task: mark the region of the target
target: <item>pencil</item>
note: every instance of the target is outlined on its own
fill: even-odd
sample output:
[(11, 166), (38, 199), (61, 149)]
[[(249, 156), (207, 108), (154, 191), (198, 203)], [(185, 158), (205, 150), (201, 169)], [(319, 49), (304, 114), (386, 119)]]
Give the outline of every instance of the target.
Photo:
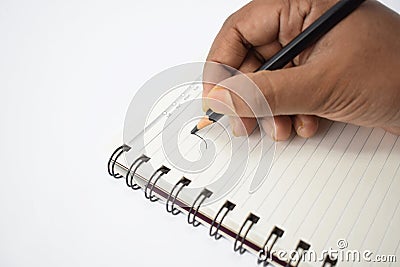
[[(309, 47), (317, 41), (328, 32), (336, 25), (361, 5), (366, 0), (341, 0), (329, 9), (308, 27), (260, 67), (255, 71), (268, 70), (274, 70), (281, 69), (294, 59), (297, 56), (308, 47)], [(216, 113), (209, 109), (206, 114), (192, 130), (190, 134), (195, 134), (200, 130), (218, 121), (224, 115)]]

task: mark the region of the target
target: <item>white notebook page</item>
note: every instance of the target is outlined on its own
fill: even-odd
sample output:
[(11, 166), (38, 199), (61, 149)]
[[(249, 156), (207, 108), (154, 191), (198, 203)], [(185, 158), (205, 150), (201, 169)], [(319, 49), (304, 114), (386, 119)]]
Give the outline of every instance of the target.
[[(250, 145), (251, 156), (249, 162), (235, 162), (234, 167), (238, 170), (247, 169), (234, 188), (214, 203), (200, 207), (201, 211), (213, 218), (227, 198), (237, 206), (222, 223), (237, 232), (250, 211), (261, 218), (248, 234), (248, 238), (261, 246), (275, 225), (286, 231), (274, 248), (290, 251), (295, 248), (299, 240), (306, 241), (319, 256), (324, 249), (338, 249), (337, 241), (344, 238), (348, 245), (347, 249), (373, 252), (372, 259), (376, 254), (395, 255), (399, 258), (399, 249), (400, 231), (399, 227), (400, 179), (400, 143), (399, 138), (380, 129), (370, 129), (347, 124), (322, 120), (317, 135), (309, 140), (292, 135), (289, 141), (277, 143), (272, 165), (268, 174), (269, 163), (265, 163), (267, 176), (261, 187), (253, 194), (249, 193), (251, 179), (259, 163), (263, 167), (263, 158), (258, 145), (259, 139), (251, 140)], [(162, 177), (161, 185), (168, 191), (183, 175), (193, 182), (179, 195), (190, 204), (198, 195), (188, 194), (190, 187), (206, 186), (226, 173), (228, 164), (242, 150), (232, 151), (231, 141), (228, 134), (218, 125), (214, 125), (201, 132), (202, 136), (210, 139), (215, 146), (216, 154), (212, 164), (200, 173), (188, 173), (173, 167), (166, 157), (161, 136), (162, 124), (148, 132), (147, 146), (134, 152), (139, 154), (145, 153), (151, 158), (150, 162), (154, 169), (162, 165), (172, 168), (170, 172)], [(191, 161), (201, 156), (199, 146), (204, 145), (198, 137), (189, 134), (193, 125), (189, 124), (175, 131), (179, 136), (175, 153), (180, 153)], [(302, 266), (321, 266), (321, 262), (302, 263)], [(354, 262), (341, 262), (339, 266), (352, 266)], [(242, 142), (246, 145), (247, 138), (237, 138)], [(222, 120), (223, 125), (227, 126), (227, 121)], [(151, 172), (141, 174), (147, 177)], [(363, 261), (354, 264), (367, 264)], [(264, 150), (265, 155), (270, 150)]]

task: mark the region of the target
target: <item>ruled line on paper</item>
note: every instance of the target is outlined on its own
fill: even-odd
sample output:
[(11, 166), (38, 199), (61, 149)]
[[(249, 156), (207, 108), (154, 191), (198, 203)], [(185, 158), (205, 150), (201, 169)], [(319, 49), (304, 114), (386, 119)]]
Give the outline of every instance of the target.
[[(290, 190), (301, 174), (309, 161), (315, 154), (320, 145), (324, 140), (330, 130), (332, 126), (332, 124), (331, 124), (318, 142), (316, 146), (314, 147), (312, 152), (307, 159), (305, 163), (298, 172), (295, 178), (291, 183), (284, 194), (282, 194), (282, 196), (279, 200), (277, 204), (268, 217), (267, 220), (270, 220), (273, 215), (279, 207), (279, 206), (284, 198), (284, 197), (288, 195), (288, 191)], [(339, 136), (341, 135), (344, 129), (344, 127), (343, 127), (339, 134)], [(282, 177), (284, 174), (284, 173), (280, 176)]]
[[(326, 215), (329, 209), (336, 198), (337, 194), (342, 187), (348, 176), (350, 172), (354, 167), (354, 164), (357, 160), (363, 149), (368, 142), (369, 138), (368, 138), (366, 142), (364, 143), (363, 147), (358, 153), (357, 159), (354, 161), (351, 167), (344, 177), (340, 185), (336, 191), (334, 198), (332, 198), (328, 206), (324, 212), (323, 217), (322, 215), (318, 223), (317, 227), (315, 227), (313, 232), (311, 236), (310, 235), (310, 239), (313, 239), (314, 236), (320, 226), (323, 219)], [(374, 151), (373, 155), (375, 155), (376, 152), (383, 138), (383, 135), (381, 139), (380, 139), (379, 143)], [(368, 167), (373, 157), (372, 155), (367, 166)]]
[[(306, 142), (306, 140), (303, 140), (302, 144), (301, 142), (301, 145), (296, 152), (294, 157), (291, 158), (282, 173), (284, 173), (290, 165), (294, 160)], [(265, 202), (269, 195), (272, 191), (276, 185), (279, 181), (279, 179), (277, 179), (273, 186), (272, 186), (268, 192), (265, 196), (263, 200), (258, 206), (256, 209), (257, 210), (259, 210), (262, 206), (264, 202)], [(281, 175), (280, 176), (281, 178)]]
[[(144, 150), (146, 147), (147, 146), (152, 142), (161, 134), (162, 134), (162, 131), (158, 131), (155, 136), (154, 136), (146, 143), (145, 143), (143, 147), (140, 151), (140, 152)], [(179, 110), (174, 112), (178, 112), (177, 118), (178, 117), (185, 112), (185, 111), (189, 106), (190, 105), (186, 105), (186, 106)], [(189, 102), (192, 102), (200, 96), (201, 92), (200, 92), (196, 94), (194, 99), (193, 99)], [(169, 127), (169, 125), (166, 125), (165, 128)]]
[[(251, 154), (255, 150), (257, 146), (261, 141), (263, 137), (263, 135), (260, 136), (262, 137), (258, 140), (257, 141), (255, 145), (250, 149), (249, 153)], [(242, 146), (246, 143), (246, 141), (244, 138), (243, 141), (240, 145), (237, 150), (232, 153), (240, 153), (239, 151)], [(243, 162), (238, 162), (241, 164), (237, 164), (237, 166), (236, 170), (238, 170)], [(221, 170), (215, 174), (218, 176)], [(241, 180), (244, 180), (242, 176), (241, 179)], [(246, 159), (244, 160), (249, 160), (247, 159)], [(235, 186), (238, 187), (238, 185)], [(244, 181), (240, 181), (242, 182)], [(229, 162), (229, 159), (228, 160)]]
[[(314, 173), (313, 177), (312, 177), (303, 191), (299, 196), (299, 197), (295, 202), (295, 206), (291, 209), (289, 213), (285, 218), (283, 222), (284, 225), (286, 223), (288, 219), (296, 208), (300, 200), (304, 195), (307, 190), (314, 180), (320, 169), (324, 164), (328, 158), (332, 151), (332, 148), (331, 148), (326, 155), (323, 160)], [(343, 128), (340, 134), (341, 135), (338, 135), (332, 147), (335, 147), (340, 139), (344, 131), (347, 126)], [(359, 126), (351, 138), (345, 150), (348, 148), (351, 142), (354, 138), (354, 137), (357, 133), (359, 129)], [(339, 163), (339, 160), (336, 162)], [(342, 155), (343, 156), (344, 152)]]
[[(304, 139), (300, 137), (296, 137), (292, 140), (295, 141), (299, 141), (301, 142), (299, 146), (292, 156), (286, 161), (288, 161), (285, 165), (283, 169), (277, 177), (274, 183), (268, 187), (268, 191), (263, 193), (265, 196), (259, 203), (257, 206), (256, 211), (260, 212), (260, 210), (266, 202), (267, 199), (273, 190), (276, 189), (277, 184), (279, 183), (280, 179), (295, 160), (306, 144), (309, 139), (303, 140)], [(279, 163), (280, 164), (285, 158), (283, 157), (288, 157), (286, 154), (282, 153), (281, 156), (282, 156), (282, 160), (278, 160), (274, 162), (274, 166), (272, 166), (276, 168), (274, 170), (276, 170)], [(333, 122), (330, 122), (330, 124), (326, 126), (325, 132), (321, 133), (324, 136), (330, 131), (333, 125)], [(275, 176), (274, 175), (272, 168), (269, 174), (270, 178), (271, 177)], [(291, 151), (286, 151), (287, 153), (291, 153)], [(290, 148), (290, 145), (286, 146)]]
[[(243, 177), (242, 181), (241, 181), (239, 186), (238, 186), (232, 191), (231, 198), (235, 198), (246, 181), (247, 178), (253, 173), (257, 171), (255, 168), (248, 176)], [(273, 146), (273, 144), (272, 143), (261, 157), (268, 153)], [(261, 138), (257, 143), (257, 145), (261, 142)], [(265, 135), (265, 133), (263, 137), (267, 136)], [(255, 146), (254, 149), (256, 148)]]
[[(382, 237), (380, 242), (379, 243), (377, 251), (380, 251), (382, 244), (386, 237), (389, 232), (390, 227), (393, 223), (394, 218), (396, 214), (397, 214), (400, 209), (399, 210), (400, 204), (400, 200), (397, 204), (396, 208), (390, 220), (389, 227), (387, 227), (383, 236)], [(393, 181), (400, 168), (400, 162), (392, 179), (392, 181)], [(399, 241), (400, 243), (400, 238)], [(390, 186), (389, 187), (390, 189)]]
[[(399, 153), (397, 143), (400, 142), (399, 137), (392, 144), (386, 141), (389, 134), (375, 129), (369, 129), (348, 124), (326, 121), (330, 123), (329, 127), (325, 124), (320, 136), (310, 139), (302, 139), (293, 134), (274, 154), (271, 170), (274, 165), (279, 165), (274, 171), (274, 176), (254, 194), (249, 194), (244, 186), (257, 170), (246, 169), (236, 186), (221, 202), (232, 196), (237, 207), (234, 213), (256, 211), (263, 222), (278, 223), (292, 236), (302, 235), (307, 241), (319, 248), (323, 243), (325, 247), (341, 232), (356, 245), (362, 242), (360, 247), (370, 243), (382, 250), (393, 250), (398, 253), (400, 241), (390, 239), (390, 235), (399, 230), (393, 226), (393, 221), (399, 222), (400, 202), (395, 196), (398, 191), (392, 188), (399, 184), (400, 164), (395, 164), (398, 154), (393, 158), (391, 153)], [(235, 151), (226, 147), (231, 143), (219, 138), (225, 131), (217, 129), (209, 135), (219, 141), (216, 156), (220, 155), (217, 165), (196, 175), (207, 174), (203, 182), (216, 178), (225, 169), (221, 166), (232, 159), (234, 153), (240, 153), (246, 141), (241, 142)], [(177, 152), (179, 149), (178, 145), (182, 145), (182, 156), (191, 156), (190, 152), (198, 143), (193, 143), (189, 136), (179, 139), (178, 144), (170, 151)], [(156, 160), (164, 161), (162, 147), (154, 146), (150, 148), (157, 155)], [(145, 144), (152, 144), (162, 132), (154, 128), (149, 137), (157, 135)], [(247, 162), (239, 157), (232, 169), (237, 170)], [(261, 159), (270, 152), (270, 146), (266, 151), (263, 146), (262, 152), (254, 155)], [(264, 136), (261, 136), (256, 144), (246, 150), (253, 153)], [(179, 120), (184, 112), (181, 108), (172, 118)], [(214, 125), (203, 131), (205, 138), (210, 132)], [(226, 151), (232, 152), (229, 157), (224, 155)], [(369, 182), (363, 180), (364, 175), (368, 177)], [(173, 135), (171, 135), (167, 141), (173, 140)], [(231, 218), (237, 220), (232, 212)], [(383, 170), (390, 167), (390, 171)], [(382, 208), (386, 212), (379, 212)], [(220, 208), (219, 203), (215, 208)], [(383, 224), (386, 228), (380, 228)], [(364, 237), (360, 238), (361, 233)]]
[[(292, 134), (290, 138), (290, 139), (285, 142), (285, 145), (280, 153), (278, 155), (276, 159), (274, 156), (271, 166), (271, 170), (276, 161), (278, 161), (280, 157), (290, 145), (295, 138), (296, 138), (296, 134)], [(245, 206), (246, 205), (248, 200), (252, 197), (252, 194), (248, 194), (246, 198), (241, 204), (240, 206), (241, 208)], [(243, 180), (242, 185), (243, 185), (246, 179), (247, 178), (251, 175), (252, 175), (258, 170), (255, 170), (252, 172)], [(235, 197), (237, 193), (238, 194), (241, 188), (239, 186), (235, 191)], [(263, 156), (265, 156), (269, 151), (268, 149)]]
[[(329, 177), (326, 179), (314, 200), (311, 206), (310, 205), (305, 214), (305, 215), (296, 229), (295, 234), (296, 234), (304, 223), (306, 219), (307, 218), (308, 218), (310, 213), (317, 202), (318, 198), (319, 200), (323, 191), (326, 187), (329, 182), (331, 177), (335, 172), (340, 163), (342, 162), (345, 155), (348, 150), (352, 144), (355, 137), (358, 133), (360, 129), (358, 126), (356, 130), (349, 141), (338, 159), (337, 159), (335, 164), (333, 168), (330, 173)], [(328, 157), (333, 151), (332, 149), (329, 153)], [(302, 195), (300, 201), (303, 197)], [(345, 126), (348, 127), (348, 125)]]
[[(342, 161), (346, 152), (353, 142), (354, 138), (356, 135), (356, 133), (353, 137), (352, 141), (351, 141), (346, 149), (346, 150), (342, 155), (335, 166), (335, 167), (331, 172), (329, 176), (324, 184), (317, 197), (312, 204), (303, 218), (303, 219), (296, 229), (294, 233), (294, 235), (297, 235), (298, 232), (303, 225), (307, 217), (309, 217), (310, 212), (312, 211), (315, 205), (316, 205), (328, 183), (332, 177), (336, 170), (339, 165)], [(372, 130), (370, 130), (368, 135), (367, 138), (368, 139), (372, 132)], [(364, 147), (366, 142), (364, 142), (362, 148)], [(349, 172), (351, 168), (347, 171)]]
[[(375, 222), (378, 217), (378, 216), (375, 216), (373, 219), (372, 223), (371, 223), (365, 236), (361, 243), (363, 246), (365, 242), (371, 229)], [(385, 192), (385, 196), (382, 200), (379, 206), (378, 213), (380, 209), (381, 210), (382, 207), (386, 200), (388, 195), (391, 188), (392, 187), (388, 187), (388, 189), (386, 193)], [(395, 174), (394, 175), (393, 181), (395, 180), (396, 176), (396, 175), (400, 169), (398, 168)], [(400, 203), (400, 197), (399, 200), (397, 203), (396, 208)], [(375, 214), (377, 215), (379, 213)]]
[[(365, 199), (361, 208), (359, 211), (357, 216), (351, 228), (352, 229), (357, 222), (362, 212), (365, 207), (370, 194), (372, 192), (376, 185), (381, 175), (383, 170), (386, 165), (395, 145), (396, 145), (397, 139), (396, 139), (391, 146), (389, 153), (387, 153), (385, 160), (380, 169), (378, 174), (374, 177), (374, 182), (367, 194), (367, 199)], [(335, 231), (339, 225), (339, 223), (343, 218), (343, 217), (349, 206), (349, 203), (354, 199), (355, 193), (358, 188), (371, 162), (370, 162), (368, 166), (368, 167), (366, 167), (357, 184), (352, 193), (350, 198), (346, 203), (346, 204), (341, 213), (333, 230), (332, 230), (325, 243), (324, 246), (325, 247), (327, 246), (330, 239)], [(383, 140), (386, 135), (385, 133), (382, 139)], [(372, 157), (371, 160), (372, 161), (374, 157)], [(378, 148), (379, 150), (379, 145)]]
[[(397, 242), (397, 247), (395, 249), (395, 253), (393, 254), (398, 255), (398, 251), (400, 246), (400, 238), (398, 244)], [(390, 266), (394, 265), (392, 264), (394, 263), (390, 263)]]

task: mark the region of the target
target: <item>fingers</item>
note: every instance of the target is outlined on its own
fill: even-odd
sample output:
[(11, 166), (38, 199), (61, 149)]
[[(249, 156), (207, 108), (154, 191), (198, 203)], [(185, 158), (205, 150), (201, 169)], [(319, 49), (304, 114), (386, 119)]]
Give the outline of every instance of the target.
[[(281, 9), (282, 1), (259, 1), (257, 2), (251, 2), (230, 16), (225, 22), (215, 39), (210, 49), (207, 59), (209, 61), (224, 64), (236, 69), (240, 68), (248, 55), (248, 51), (254, 47), (263, 46), (262, 50), (268, 52), (276, 52), (276, 47), (280, 46), (277, 40), (279, 27), (279, 10)], [(214, 72), (208, 71), (205, 75), (204, 80), (212, 80), (218, 82), (230, 76), (226, 76), (219, 80), (214, 77), (208, 77), (214, 75)], [(203, 87), (203, 97), (208, 95), (213, 86), (206, 83)], [(265, 58), (269, 58), (272, 54), (268, 55), (260, 54)], [(254, 71), (260, 64), (256, 64), (257, 66), (249, 71)], [(269, 15), (265, 16), (266, 11)], [(205, 104), (203, 108), (207, 108)]]
[(298, 135), (302, 137), (307, 138), (314, 136), (318, 129), (319, 122), (319, 118), (315, 116), (303, 115), (297, 115), (293, 117), (293, 125), (294, 129)]
[[(323, 68), (310, 64), (273, 71), (261, 71), (244, 75), (237, 75), (221, 82), (221, 85), (215, 87), (210, 91), (205, 100), (209, 108), (216, 112), (233, 116), (232, 112), (241, 117), (262, 117), (271, 116), (271, 110), (273, 115), (316, 114), (319, 112), (318, 108), (329, 95), (329, 91), (320, 84)], [(267, 101), (267, 107), (265, 106)]]
[(261, 125), (266, 134), (270, 136), (273, 140), (278, 141), (283, 141), (287, 140), (290, 136), (292, 131), (292, 121), (290, 117), (288, 116), (274, 116), (273, 119), (274, 127), (271, 128), (271, 124), (269, 119), (263, 118), (261, 121)]
[(273, 122), (275, 127), (273, 127), (270, 118), (262, 118), (261, 125), (264, 131), (268, 134), (276, 141), (283, 141), (288, 140), (291, 134), (293, 128), (299, 137), (308, 138), (314, 136), (318, 130), (319, 118), (315, 116), (301, 115), (297, 115), (292, 117), (284, 115), (273, 117)]
[(391, 133), (396, 135), (400, 135), (400, 127), (384, 127), (383, 129)]
[(203, 74), (203, 110), (206, 111), (210, 108), (207, 103), (204, 99), (208, 94), (211, 89), (217, 84), (224, 80), (236, 75), (243, 75), (243, 73), (249, 73), (253, 72), (261, 66), (265, 62), (264, 58), (268, 58), (280, 50), (281, 47), (279, 43), (277, 43), (253, 48), (249, 49), (246, 56), (241, 64), (237, 70), (226, 65), (218, 64), (210, 62), (207, 62), (204, 67)]
[(209, 108), (205, 100), (204, 100), (207, 95), (212, 88), (221, 81), (238, 74), (240, 73), (237, 70), (225, 65), (213, 63), (212, 62), (208, 62), (204, 65), (203, 74), (203, 89), (202, 93), (203, 103), (202, 101), (203, 107), (202, 106), (203, 110), (205, 113)]
[[(227, 19), (215, 39), (211, 47), (207, 60), (228, 65), (234, 68), (239, 68), (247, 54), (249, 48), (273, 43), (277, 40), (279, 28), (279, 12), (273, 12), (281, 10), (282, 1), (260, 1), (258, 2), (251, 2), (236, 12)], [(260, 12), (261, 9), (269, 12), (267, 17), (264, 12)]]
[[(292, 117), (284, 115), (276, 116), (272, 118), (261, 118), (259, 122), (263, 131), (269, 136), (276, 141), (283, 141), (288, 140), (291, 134), (292, 129), (301, 137), (305, 138), (309, 138), (315, 135), (318, 129), (319, 123), (319, 118), (315, 116), (303, 115), (297, 115)], [(257, 125), (257, 119), (253, 118), (247, 118), (229, 117), (230, 123), (234, 136), (245, 136), (249, 135), (256, 129)], [(398, 129), (397, 135), (400, 131)]]
[(243, 61), (240, 67), (239, 66), (239, 71), (243, 73), (248, 73), (252, 72), (258, 68), (264, 61), (263, 57), (262, 56), (258, 54), (257, 50), (253, 49), (249, 51), (246, 57)]
[(251, 134), (257, 127), (257, 120), (254, 118), (245, 118), (233, 117), (233, 116), (228, 118), (231, 126), (233, 135), (237, 137), (240, 136), (247, 136)]
[[(288, 116), (278, 116), (271, 118), (263, 118), (259, 120), (262, 130), (275, 141), (285, 141), (290, 137), (292, 129), (292, 119)], [(229, 117), (230, 124), (232, 128), (233, 136), (245, 136), (249, 135), (256, 129), (257, 125), (257, 119), (253, 118), (247, 118)]]
[[(255, 117), (271, 117), (275, 115), (274, 121), (276, 130), (273, 134), (275, 140), (286, 140), (290, 136), (292, 125), (300, 136), (307, 137), (314, 135), (318, 126), (318, 120), (314, 117), (304, 115), (294, 116), (293, 120), (287, 115), (298, 114), (315, 114), (316, 105), (323, 97), (318, 90), (318, 68), (313, 69), (305, 65), (301, 67), (287, 68), (283, 70), (270, 72), (266, 71), (251, 73), (256, 69), (266, 60), (278, 51), (302, 30), (303, 20), (310, 10), (309, 5), (287, 6), (288, 2), (272, 0), (268, 1), (254, 1), (245, 6), (228, 18), (215, 39), (208, 56), (207, 61), (225, 64), (217, 67), (206, 65), (203, 79), (207, 82), (203, 88), (203, 110), (211, 108), (213, 111), (237, 117), (230, 120), (235, 135), (248, 135), (257, 125)], [(235, 68), (242, 72), (249, 72), (248, 77), (235, 72)], [(264, 12), (268, 10), (268, 17)]]

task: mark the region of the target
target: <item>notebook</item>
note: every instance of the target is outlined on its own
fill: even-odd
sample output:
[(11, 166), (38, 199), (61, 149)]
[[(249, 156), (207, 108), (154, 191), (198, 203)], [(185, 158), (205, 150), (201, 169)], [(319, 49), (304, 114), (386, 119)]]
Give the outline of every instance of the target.
[[(380, 129), (366, 128), (322, 119), (317, 135), (308, 139), (292, 135), (288, 141), (275, 143), (261, 131), (256, 131), (249, 137), (232, 137), (229, 133), (229, 124), (226, 118), (199, 132), (204, 141), (189, 133), (197, 118), (203, 114), (198, 97), (202, 89), (201, 83), (192, 83), (174, 89), (160, 97), (149, 114), (131, 114), (131, 121), (128, 112), (124, 135), (124, 144), (113, 152), (108, 162), (108, 171), (111, 176), (122, 181), (137, 194), (141, 193), (150, 201), (159, 203), (166, 211), (184, 218), (195, 227), (205, 226), (210, 237), (217, 240), (222, 237), (231, 240), (233, 250), (239, 253), (249, 252), (255, 255), (255, 264), (278, 266), (345, 266), (382, 264), (386, 266), (398, 266), (400, 231), (400, 142), (398, 137)], [(136, 129), (134, 119), (139, 117), (146, 117), (148, 122), (144, 130)]]

